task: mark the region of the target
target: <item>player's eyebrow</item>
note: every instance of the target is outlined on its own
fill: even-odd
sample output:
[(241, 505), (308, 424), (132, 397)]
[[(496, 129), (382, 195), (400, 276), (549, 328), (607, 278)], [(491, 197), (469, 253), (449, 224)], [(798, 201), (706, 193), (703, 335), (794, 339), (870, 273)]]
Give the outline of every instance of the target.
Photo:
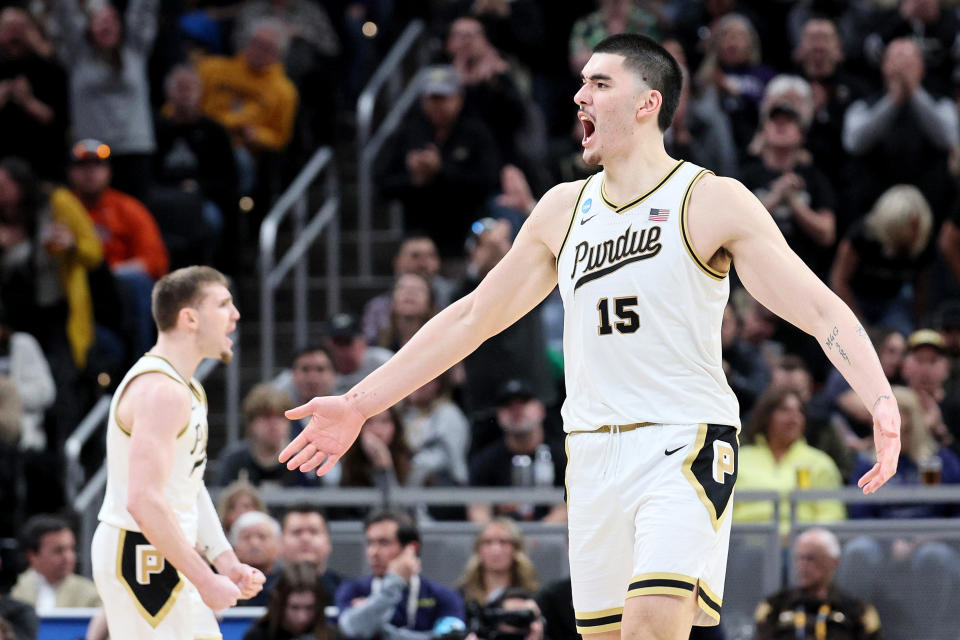
[(581, 75), (581, 80), (585, 81), (589, 80), (594, 82), (599, 81), (608, 81), (612, 80), (612, 77), (606, 74), (596, 73), (588, 77)]

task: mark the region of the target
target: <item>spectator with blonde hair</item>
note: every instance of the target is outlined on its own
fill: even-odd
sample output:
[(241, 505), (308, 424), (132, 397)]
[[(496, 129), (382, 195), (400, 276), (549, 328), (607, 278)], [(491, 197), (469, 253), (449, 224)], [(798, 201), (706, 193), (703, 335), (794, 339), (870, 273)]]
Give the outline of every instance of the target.
[(240, 516), (249, 511), (257, 511), (266, 512), (266, 505), (256, 488), (245, 477), (241, 477), (227, 485), (220, 493), (217, 502), (217, 510), (224, 532), (229, 535), (232, 525)]
[(524, 539), (519, 527), (509, 518), (496, 518), (483, 527), (474, 541), (474, 552), (468, 561), (458, 584), (465, 601), (468, 605), (472, 603), (484, 606), (496, 600), (507, 588), (518, 587), (535, 593), (538, 588), (538, 580), (536, 570), (531, 560), (524, 550)]
[(864, 219), (854, 224), (839, 245), (830, 276), (830, 286), (850, 307), (865, 325), (890, 327), (908, 336), (913, 329), (915, 320), (924, 316), (926, 302), (923, 287), (925, 276), (933, 258), (932, 230), (934, 221), (930, 206), (918, 187), (903, 184), (893, 186), (884, 192)]
[(219, 484), (226, 485), (244, 475), (247, 480), (256, 487), (273, 486), (301, 486), (312, 482), (314, 477), (310, 474), (302, 474), (297, 470), (290, 470), (278, 462), (278, 455), (290, 434), (290, 422), (283, 414), (293, 403), (288, 393), (276, 389), (270, 384), (262, 383), (257, 385), (248, 393), (243, 402), (243, 414), (246, 427), (246, 438), (229, 449), (222, 455), (220, 463)]

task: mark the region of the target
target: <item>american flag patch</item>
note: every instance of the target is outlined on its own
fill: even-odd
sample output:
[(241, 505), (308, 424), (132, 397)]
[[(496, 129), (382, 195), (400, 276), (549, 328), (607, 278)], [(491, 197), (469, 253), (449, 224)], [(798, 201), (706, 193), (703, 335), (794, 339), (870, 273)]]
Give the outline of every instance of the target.
[(667, 221), (669, 216), (670, 210), (661, 208), (651, 208), (648, 218), (649, 221), (663, 222)]

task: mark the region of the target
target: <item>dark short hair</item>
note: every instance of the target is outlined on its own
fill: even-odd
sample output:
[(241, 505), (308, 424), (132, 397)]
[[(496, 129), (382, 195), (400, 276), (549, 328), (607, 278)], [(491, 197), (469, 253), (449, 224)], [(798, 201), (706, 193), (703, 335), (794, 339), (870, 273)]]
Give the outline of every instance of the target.
[(623, 33), (610, 36), (604, 39), (593, 48), (593, 52), (619, 55), (624, 57), (624, 67), (638, 75), (646, 85), (662, 94), (662, 104), (658, 116), (658, 126), (661, 131), (666, 131), (670, 126), (679, 104), (683, 80), (680, 66), (670, 53), (654, 40), (643, 35)]
[(536, 601), (536, 597), (534, 593), (524, 588), (511, 586), (504, 589), (498, 597), (490, 603), (490, 606), (494, 608), (501, 608), (506, 600), (532, 600)]
[(29, 552), (37, 553), (40, 549), (42, 539), (45, 535), (66, 530), (72, 530), (67, 520), (59, 516), (46, 514), (39, 514), (32, 517), (25, 523), (21, 536), (24, 549)]
[(366, 531), (374, 524), (382, 522), (393, 522), (397, 524), (397, 537), (401, 547), (414, 542), (420, 543), (421, 540), (419, 531), (412, 517), (407, 512), (396, 510), (382, 510), (371, 513), (364, 521), (364, 531)]
[(328, 528), (327, 519), (323, 509), (317, 504), (305, 502), (300, 502), (292, 505), (285, 510), (281, 522), (285, 529), (287, 515), (298, 513), (309, 514), (314, 513), (320, 516), (323, 521), (325, 526)]
[(329, 348), (323, 345), (316, 344), (312, 345), (309, 345), (297, 351), (291, 361), (291, 366), (295, 366), (296, 362), (302, 357), (311, 353), (320, 352), (324, 354), (332, 364), (334, 360), (332, 353)]

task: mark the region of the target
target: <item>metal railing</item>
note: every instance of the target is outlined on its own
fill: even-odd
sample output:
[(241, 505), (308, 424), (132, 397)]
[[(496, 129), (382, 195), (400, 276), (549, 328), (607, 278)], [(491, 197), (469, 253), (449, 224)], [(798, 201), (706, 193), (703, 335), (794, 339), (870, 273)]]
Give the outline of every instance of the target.
[[(103, 497), (107, 476), (106, 460), (84, 485), (84, 472), (80, 459), (84, 444), (106, 423), (112, 396), (104, 396), (96, 404), (65, 443), (66, 473), (66, 494), (68, 503), (81, 518), (79, 535), (78, 558), (79, 568), (89, 576), (90, 545), (97, 522), (97, 514)], [(234, 358), (226, 366), (225, 386), (226, 407), (236, 407), (239, 403), (239, 347), (234, 353)], [(214, 359), (204, 359), (193, 376), (202, 383), (217, 366), (218, 361)], [(228, 442), (235, 441), (238, 429), (237, 423), (231, 424), (228, 410), (227, 418)], [(237, 337), (235, 345), (241, 344)]]
[[(422, 20), (414, 20), (407, 26), (359, 96), (357, 103), (358, 214), (357, 223), (357, 242), (359, 273), (361, 279), (370, 279), (373, 273), (373, 235), (372, 226), (374, 194), (373, 187), (373, 165), (385, 141), (396, 129), (402, 118), (417, 96), (418, 75), (402, 90), (402, 64), (412, 55), (416, 56), (418, 69), (424, 66), (427, 60), (427, 51), (423, 43), (426, 37), (426, 29)], [(375, 132), (373, 123), (378, 99), (385, 91), (386, 99), (392, 105), (387, 115)]]
[[(308, 305), (308, 253), (317, 237), (326, 230), (326, 310), (328, 314), (337, 313), (340, 305), (340, 239), (339, 216), (340, 199), (332, 152), (328, 146), (317, 151), (265, 217), (259, 230), (259, 255), (261, 334), (261, 380), (268, 380), (274, 375), (275, 349), (275, 293), (290, 270), (294, 272), (293, 292), (295, 349), (303, 348), (307, 341)], [(278, 261), (275, 255), (279, 226), (292, 212), (293, 242)], [(307, 222), (309, 189), (325, 171), (323, 203)]]

